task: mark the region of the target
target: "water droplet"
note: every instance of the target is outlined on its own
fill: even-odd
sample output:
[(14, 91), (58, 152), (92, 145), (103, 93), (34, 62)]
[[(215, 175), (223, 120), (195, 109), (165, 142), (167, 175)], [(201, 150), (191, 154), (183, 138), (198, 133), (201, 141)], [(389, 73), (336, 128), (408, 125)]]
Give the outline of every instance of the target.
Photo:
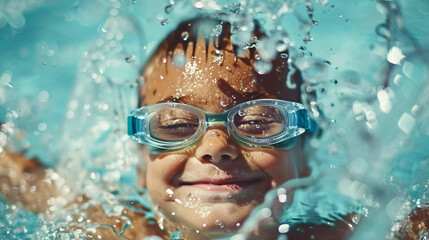
[(314, 20), (312, 20), (312, 25), (314, 26), (318, 26), (318, 21)]
[(239, 117), (240, 116), (244, 116), (245, 113), (244, 112), (241, 108), (238, 112)]
[(272, 215), (272, 211), (268, 208), (264, 208), (260, 210), (259, 209), (258, 215), (263, 218), (267, 218), (271, 216)]
[(202, 2), (198, 1), (196, 3), (195, 1), (194, 7), (198, 9), (200, 9), (204, 7), (204, 4)]
[(231, 192), (227, 192), (226, 196), (229, 200), (230, 199), (232, 198), (232, 193)]
[(172, 12), (174, 8), (173, 9), (173, 5), (167, 5), (164, 10), (166, 11), (164, 12), (168, 14)]
[(41, 131), (45, 131), (47, 128), (47, 124), (43, 122), (42, 122), (38, 124), (38, 130)]
[(221, 101), (220, 104), (222, 107), (226, 107), (227, 106), (227, 102), (225, 101)]
[(272, 64), (268, 62), (262, 61), (257, 61), (254, 65), (254, 67), (257, 73), (260, 74), (266, 74), (270, 72), (272, 68)]
[(169, 19), (167, 19), (169, 18), (165, 19), (160, 22), (162, 26), (163, 24), (163, 26), (166, 25), (168, 23)]
[(217, 227), (218, 226), (220, 228), (224, 228), (224, 223), (222, 221), (218, 220), (217, 219), (215, 223)]
[(181, 33), (181, 38), (185, 41), (187, 41), (189, 37), (189, 32), (187, 31), (185, 31)]
[(125, 59), (126, 62), (129, 63), (136, 61), (135, 60), (135, 56), (133, 55), (129, 55), (131, 56), (127, 56)]
[(289, 230), (289, 225), (287, 224), (281, 224), (278, 228), (279, 233), (287, 233)]
[(167, 62), (167, 59), (164, 57), (163, 56), (162, 61), (164, 64)]
[(218, 50), (216, 50), (211, 53), (215, 56), (222, 56), (223, 54), (223, 52), (222, 51), (217, 49)]
[(144, 81), (145, 80), (143, 76), (138, 76), (136, 79), (136, 83), (138, 84), (142, 84)]
[(223, 27), (221, 26), (223, 25), (219, 24), (213, 29), (213, 36), (219, 36), (222, 32)]
[(182, 67), (184, 66), (186, 62), (186, 58), (184, 54), (178, 54), (174, 55), (173, 59), (173, 63), (175, 66)]
[(137, 0), (133, 0), (132, 3), (135, 4), (137, 3)]
[(201, 201), (199, 197), (191, 194), (190, 192), (184, 199), (183, 206), (189, 208), (193, 208), (197, 206)]

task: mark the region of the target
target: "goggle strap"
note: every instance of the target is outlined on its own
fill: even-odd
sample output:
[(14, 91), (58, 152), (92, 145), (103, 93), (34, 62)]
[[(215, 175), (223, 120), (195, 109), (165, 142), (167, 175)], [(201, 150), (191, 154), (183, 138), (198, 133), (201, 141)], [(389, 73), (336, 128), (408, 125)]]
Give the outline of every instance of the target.
[(127, 132), (129, 136), (133, 136), (137, 133), (136, 124), (137, 126), (136, 122), (136, 119), (138, 119), (134, 116), (128, 116), (127, 119)]
[(306, 109), (300, 109), (296, 111), (297, 121), (297, 127), (306, 129), (313, 133), (315, 133), (317, 129), (317, 125), (316, 121), (309, 117)]

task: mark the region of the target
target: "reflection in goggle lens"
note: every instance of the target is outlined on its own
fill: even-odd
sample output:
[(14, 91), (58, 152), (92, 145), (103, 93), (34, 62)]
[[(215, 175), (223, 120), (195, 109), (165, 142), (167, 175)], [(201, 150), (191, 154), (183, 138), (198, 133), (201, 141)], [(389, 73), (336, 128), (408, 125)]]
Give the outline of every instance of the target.
[(243, 135), (247, 137), (251, 137), (260, 139), (274, 136), (280, 133), (284, 130), (287, 120), (283, 116), (279, 109), (271, 106), (251, 106), (240, 110), (235, 114), (233, 123), (238, 132)]
[(150, 115), (150, 130), (151, 136), (160, 140), (169, 141), (185, 140), (195, 134), (199, 127), (199, 117), (192, 113), (181, 109), (165, 109), (163, 110), (156, 111)]

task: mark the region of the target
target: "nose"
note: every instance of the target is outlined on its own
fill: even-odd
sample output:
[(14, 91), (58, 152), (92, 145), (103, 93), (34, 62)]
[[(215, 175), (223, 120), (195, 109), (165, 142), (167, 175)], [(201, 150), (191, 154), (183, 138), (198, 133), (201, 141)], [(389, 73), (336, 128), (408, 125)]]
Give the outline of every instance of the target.
[(239, 155), (240, 150), (237, 145), (231, 142), (227, 133), (226, 130), (218, 129), (210, 129), (204, 135), (200, 145), (196, 148), (196, 156), (199, 160), (206, 161), (210, 161), (214, 163), (222, 163), (220, 162), (235, 160)]

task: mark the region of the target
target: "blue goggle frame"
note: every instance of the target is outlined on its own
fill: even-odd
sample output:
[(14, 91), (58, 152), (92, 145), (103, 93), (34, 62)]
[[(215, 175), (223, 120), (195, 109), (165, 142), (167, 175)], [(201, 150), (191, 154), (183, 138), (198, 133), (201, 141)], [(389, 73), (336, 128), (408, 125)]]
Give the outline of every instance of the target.
[[(294, 146), (299, 135), (303, 134), (306, 130), (315, 133), (317, 129), (317, 123), (310, 117), (302, 104), (283, 100), (273, 99), (258, 99), (245, 102), (237, 105), (221, 113), (212, 114), (193, 106), (187, 104), (171, 102), (154, 104), (131, 111), (127, 119), (128, 134), (132, 140), (150, 147), (151, 152), (160, 152), (180, 150), (191, 146), (197, 143), (208, 127), (214, 124), (221, 124), (226, 126), (228, 130), (234, 137), (239, 142), (249, 147), (274, 149), (275, 148), (287, 149)], [(282, 132), (266, 138), (256, 138), (243, 135), (238, 131), (233, 123), (234, 116), (242, 109), (254, 106), (268, 106), (276, 108), (283, 114), (284, 119), (288, 120)], [(198, 116), (199, 120), (198, 130), (191, 136), (183, 140), (161, 140), (151, 135), (149, 122), (152, 113), (168, 109), (181, 109)]]

